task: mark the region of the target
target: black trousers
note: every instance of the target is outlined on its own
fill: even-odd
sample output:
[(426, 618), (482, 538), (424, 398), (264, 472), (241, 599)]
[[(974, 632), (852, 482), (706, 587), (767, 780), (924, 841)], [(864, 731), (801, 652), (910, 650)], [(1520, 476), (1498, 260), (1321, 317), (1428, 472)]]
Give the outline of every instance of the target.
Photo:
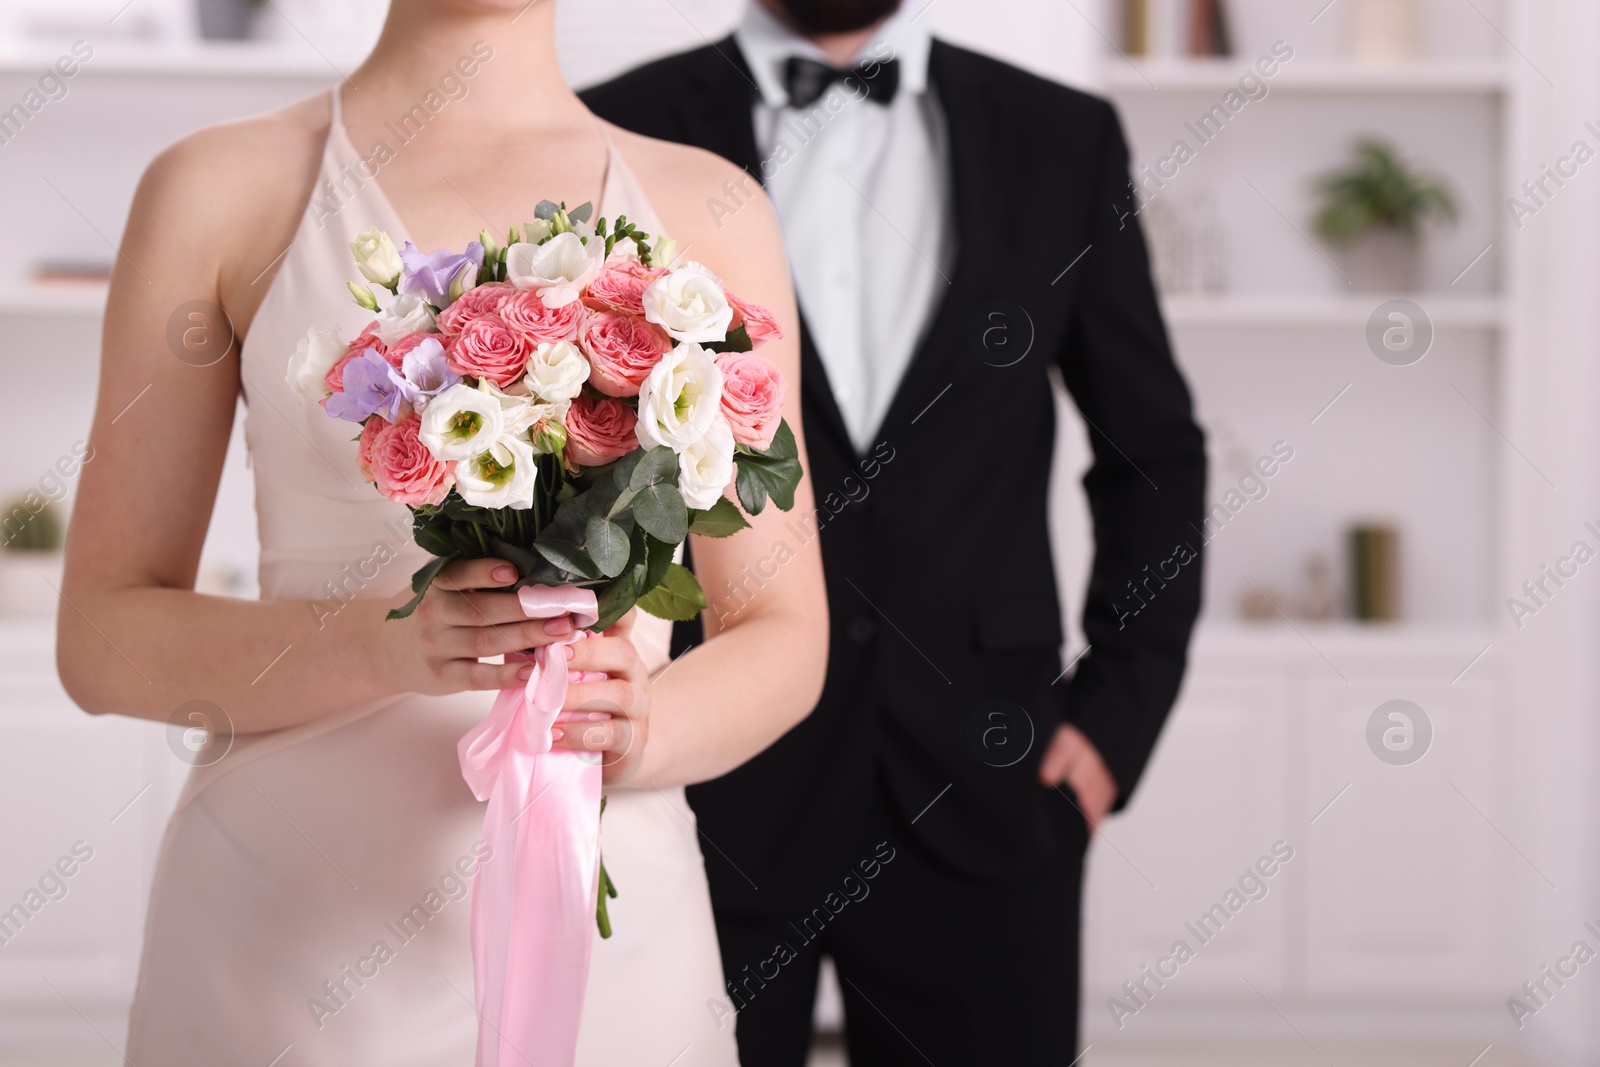
[(842, 989), (850, 1067), (952, 1067), (1005, 1064), (1009, 1067), (1068, 1067), (1077, 1057), (1082, 859), (1088, 834), (1066, 842), (1046, 867), (1017, 879), (979, 880), (950, 870), (916, 843), (910, 827), (880, 804), (873, 834), (860, 859), (809, 912), (790, 916), (716, 915), (743, 1067), (804, 1067), (809, 1049), (818, 970), (823, 955), (833, 959)]

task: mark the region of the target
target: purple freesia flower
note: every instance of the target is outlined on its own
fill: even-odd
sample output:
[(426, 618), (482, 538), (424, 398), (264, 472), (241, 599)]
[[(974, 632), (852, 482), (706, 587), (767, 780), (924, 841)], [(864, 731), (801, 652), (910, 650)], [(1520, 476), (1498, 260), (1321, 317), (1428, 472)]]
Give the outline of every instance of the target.
[(376, 412), (393, 422), (399, 403), (398, 391), (389, 376), (390, 365), (374, 348), (368, 348), (359, 356), (346, 362), (342, 374), (343, 393), (333, 393), (326, 402), (326, 410), (329, 415), (360, 424)]
[(416, 249), (412, 242), (406, 241), (399, 254), (405, 267), (399, 287), (400, 292), (419, 292), (425, 295), (429, 303), (441, 309), (450, 303), (449, 292), (451, 283), (467, 264), (472, 264), (474, 271), (482, 265), (484, 254), (483, 244), (476, 241), (470, 242), (464, 255), (443, 248), (426, 254)]
[(395, 389), (394, 409), (396, 413), (402, 399), (420, 411), (431, 398), (460, 382), (461, 378), (448, 367), (442, 345), (435, 339), (429, 337), (403, 356), (401, 368), (388, 367), (388, 376)]

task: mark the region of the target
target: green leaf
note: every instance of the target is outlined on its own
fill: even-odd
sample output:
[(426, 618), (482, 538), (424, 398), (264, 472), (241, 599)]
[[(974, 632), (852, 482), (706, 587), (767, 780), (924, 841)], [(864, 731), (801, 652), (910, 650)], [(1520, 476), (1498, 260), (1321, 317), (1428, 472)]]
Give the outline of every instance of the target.
[(588, 518), (584, 548), (604, 576), (615, 577), (623, 572), (629, 562), (629, 538), (623, 527), (600, 514), (592, 514)]
[(708, 509), (691, 511), (689, 533), (708, 537), (719, 538), (729, 536), (749, 527), (749, 523), (733, 502), (725, 497), (721, 497)]
[(690, 621), (708, 606), (703, 592), (693, 573), (681, 565), (672, 563), (660, 584), (638, 599), (637, 603), (641, 610), (656, 617), (673, 621)]
[(634, 452), (620, 460), (613, 467), (613, 483), (620, 490), (607, 516), (614, 518), (633, 503), (635, 497), (642, 491), (652, 486), (663, 484), (675, 485), (679, 469), (678, 458), (669, 446), (657, 446), (644, 453)]
[(602, 577), (599, 569), (584, 549), (588, 534), (589, 504), (588, 494), (580, 494), (559, 505), (553, 520), (536, 538), (533, 547), (546, 559), (568, 573), (592, 580)]
[(439, 556), (430, 560), (414, 573), (411, 584), (414, 594), (413, 598), (400, 608), (390, 610), (385, 617), (390, 620), (402, 619), (410, 616), (421, 602), (432, 583), (441, 571), (455, 557), (449, 556)]
[(658, 483), (644, 488), (633, 498), (633, 511), (635, 519), (649, 534), (663, 541), (678, 544), (686, 538), (688, 530), (688, 517), (687, 508), (677, 487), (669, 483)]
[(708, 350), (718, 352), (748, 352), (753, 350), (753, 344), (745, 324), (741, 323), (737, 328), (727, 332), (724, 341), (707, 343), (702, 346)]
[(662, 582), (674, 560), (677, 546), (653, 537), (644, 532), (641, 528), (637, 528), (639, 533), (643, 535), (647, 549), (647, 563), (640, 589), (640, 595), (649, 592)]
[(802, 475), (796, 442), (786, 421), (782, 421), (771, 445), (764, 451), (740, 450), (734, 455), (737, 467), (736, 490), (744, 509), (753, 515), (762, 511), (769, 496), (784, 511), (793, 508), (794, 493)]
[(568, 212), (569, 219), (576, 222), (583, 222), (589, 219), (593, 212), (593, 206), (592, 202), (587, 202)]
[(639, 526), (634, 526), (629, 542), (630, 552), (628, 564), (619, 576), (598, 592), (598, 620), (590, 629), (594, 632), (601, 632), (612, 625), (631, 609), (645, 588), (649, 559), (651, 538)]
[(535, 211), (535, 217), (541, 220), (547, 221), (553, 218), (556, 212), (561, 209), (559, 204), (549, 200), (541, 200), (537, 205)]

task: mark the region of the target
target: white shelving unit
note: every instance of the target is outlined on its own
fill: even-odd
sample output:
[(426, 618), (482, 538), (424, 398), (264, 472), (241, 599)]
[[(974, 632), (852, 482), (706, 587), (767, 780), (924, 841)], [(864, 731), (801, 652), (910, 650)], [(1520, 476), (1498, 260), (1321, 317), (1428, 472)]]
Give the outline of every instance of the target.
[[(1505, 566), (1508, 453), (1499, 425), (1514, 367), (1520, 310), (1503, 206), (1519, 96), (1528, 73), (1490, 28), (1470, 39), (1454, 8), (1423, 0), (1434, 25), (1423, 57), (1408, 64), (1360, 65), (1339, 60), (1338, 11), (1319, 23), (1287, 5), (1234, 0), (1247, 18), (1235, 57), (1207, 60), (1103, 58), (1101, 87), (1117, 104), (1129, 136), (1136, 181), (1180, 139), (1198, 151), (1154, 197), (1180, 213), (1202, 203), (1226, 236), (1228, 285), (1222, 293), (1167, 293), (1162, 309), (1212, 444), (1211, 504), (1219, 503), (1251, 461), (1285, 439), (1296, 455), (1209, 545), (1206, 606), (1183, 694), (1138, 795), (1091, 854), (1084, 1024), (1097, 1051), (1144, 1039), (1171, 1041), (1206, 1035), (1274, 1038), (1289, 1018), (1313, 1040), (1349, 1036), (1349, 1019), (1418, 1038), (1495, 1036), (1502, 1024), (1513, 925), (1495, 919), (1532, 876), (1484, 819), (1506, 799), (1511, 647), (1496, 596)], [(1431, 233), (1425, 286), (1416, 293), (1358, 293), (1337, 273), (1338, 255), (1313, 237), (1313, 178), (1344, 162), (1353, 140), (1368, 132), (1396, 144), (1405, 158), (1449, 180), (1464, 208), (1458, 229)], [(1379, 625), (1294, 619), (1301, 563), (1316, 553), (1339, 565), (1345, 525), (1376, 517), (1402, 530), (1403, 622)], [(1276, 839), (1297, 851), (1261, 905), (1251, 904), (1135, 1017), (1115, 1025), (1107, 1002), (1188, 934), (1187, 930)], [(1384, 365), (1367, 347), (1367, 323), (1380, 304), (1400, 296), (1421, 305), (1435, 329), (1432, 351), (1412, 367)], [(1426, 757), (1408, 767), (1383, 763), (1368, 746), (1368, 718), (1393, 698), (1422, 706), (1435, 733)], [(1276, 38), (1292, 39), (1296, 53), (1215, 136), (1198, 140), (1189, 124), (1218, 105)], [(1247, 581), (1269, 590), (1291, 618), (1261, 623), (1238, 621), (1235, 607)]]

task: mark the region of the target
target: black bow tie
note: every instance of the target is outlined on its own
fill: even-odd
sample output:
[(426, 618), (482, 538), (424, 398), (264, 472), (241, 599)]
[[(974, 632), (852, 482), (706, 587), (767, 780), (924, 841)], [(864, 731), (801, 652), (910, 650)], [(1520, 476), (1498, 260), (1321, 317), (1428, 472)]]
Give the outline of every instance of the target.
[(791, 108), (806, 108), (816, 103), (835, 82), (843, 82), (851, 95), (863, 95), (871, 101), (884, 105), (891, 103), (899, 88), (900, 74), (899, 60), (863, 63), (852, 69), (841, 69), (804, 57), (795, 56), (787, 58), (784, 69), (784, 81)]

